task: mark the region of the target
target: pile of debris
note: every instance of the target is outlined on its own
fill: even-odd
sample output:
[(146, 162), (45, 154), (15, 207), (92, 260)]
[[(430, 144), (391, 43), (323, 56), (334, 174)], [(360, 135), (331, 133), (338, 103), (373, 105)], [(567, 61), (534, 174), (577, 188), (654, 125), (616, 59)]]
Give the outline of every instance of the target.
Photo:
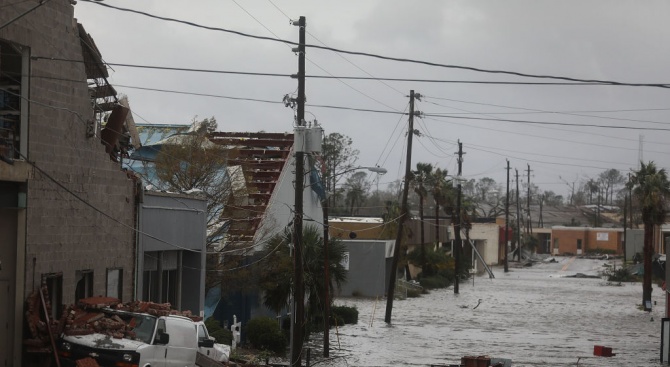
[(31, 353), (48, 353), (52, 351), (49, 347), (51, 338), (48, 332), (51, 332), (53, 340), (57, 339), (62, 332), (63, 323), (58, 320), (52, 320), (43, 315), (52, 315), (51, 305), (49, 301), (47, 285), (42, 285), (41, 291), (44, 297), (44, 304), (42, 304), (39, 291), (34, 291), (27, 297), (26, 304), (26, 319), (28, 328), (30, 333), (28, 338), (24, 339), (23, 343), (26, 348), (26, 352)]
[(133, 330), (135, 326), (135, 318), (123, 318), (112, 311), (140, 313), (158, 316), (178, 315), (188, 317), (195, 321), (202, 321), (201, 317), (192, 315), (191, 311), (181, 311), (173, 310), (170, 303), (160, 303), (136, 301), (125, 303), (121, 303), (119, 299), (108, 297), (93, 297), (79, 300), (76, 306), (72, 305), (65, 310), (64, 328), (62, 332), (66, 335), (86, 335), (97, 333), (108, 335), (114, 338), (123, 338), (136, 339)]
[[(66, 308), (59, 319), (51, 319), (45, 315), (52, 315), (52, 306), (49, 302), (47, 286), (43, 286), (40, 290), (46, 301), (43, 306), (39, 290), (31, 293), (26, 300), (26, 320), (30, 334), (23, 342), (28, 352), (36, 352), (47, 353), (51, 351), (51, 340), (58, 340), (62, 334), (69, 335), (86, 335), (97, 333), (108, 335), (115, 338), (136, 338), (133, 331), (135, 319), (131, 317), (122, 317), (124, 312), (140, 313), (156, 316), (178, 315), (188, 317), (195, 321), (202, 321), (201, 317), (194, 315), (189, 311), (183, 311), (173, 310), (170, 303), (160, 303), (136, 301), (121, 303), (120, 299), (109, 297), (92, 297), (79, 300), (76, 305), (71, 305)], [(117, 313), (113, 311), (123, 311)]]

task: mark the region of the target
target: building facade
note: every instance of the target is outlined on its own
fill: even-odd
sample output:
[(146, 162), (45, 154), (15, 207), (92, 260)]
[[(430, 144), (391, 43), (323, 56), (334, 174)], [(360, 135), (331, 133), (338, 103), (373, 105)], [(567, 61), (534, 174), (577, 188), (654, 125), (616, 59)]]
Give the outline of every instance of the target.
[(596, 252), (600, 250), (604, 250), (619, 255), (623, 254), (623, 228), (601, 228), (579, 227), (562, 227), (556, 226), (552, 228), (551, 244), (552, 243), (551, 255), (584, 255), (590, 252)]
[(194, 314), (202, 316), (204, 312), (206, 253), (207, 200), (191, 195), (145, 191), (139, 204), (138, 260), (137, 269), (138, 279), (135, 299), (160, 303), (170, 303), (173, 309), (182, 310), (189, 310)]
[[(53, 0), (42, 4), (18, 19), (13, 19), (36, 5), (26, 2), (3, 6), (0, 16), (0, 105), (0, 265), (0, 365), (21, 366), (21, 340), (30, 335), (23, 335), (23, 304), (28, 294), (46, 284), (52, 309), (50, 317), (60, 318), (63, 304), (70, 304), (80, 297), (94, 295), (106, 295), (128, 300), (132, 298), (135, 257), (135, 205), (136, 183), (106, 151), (97, 122), (104, 109), (97, 109), (98, 83), (106, 72), (103, 64), (93, 61), (100, 56), (91, 40), (74, 18), (72, 2), (65, 0)], [(71, 62), (50, 60), (49, 58), (71, 60)], [(92, 62), (84, 66), (84, 59)]]

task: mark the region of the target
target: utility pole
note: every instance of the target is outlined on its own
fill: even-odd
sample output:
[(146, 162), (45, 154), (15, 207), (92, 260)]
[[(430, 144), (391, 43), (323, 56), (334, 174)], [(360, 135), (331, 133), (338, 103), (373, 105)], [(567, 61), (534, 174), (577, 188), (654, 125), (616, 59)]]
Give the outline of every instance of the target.
[(516, 199), (517, 221), (517, 252), (518, 260), (520, 263), (521, 249), (521, 243), (520, 234), (521, 230), (520, 225), (520, 211), (519, 188), (519, 176), (518, 169), (515, 169), (516, 177)]
[(626, 259), (626, 255), (627, 233), (627, 213), (628, 199), (628, 195), (626, 192), (624, 199), (623, 220), (624, 220), (623, 225), (623, 251), (624, 257), (623, 262), (625, 265)]
[(526, 231), (528, 235), (532, 235), (532, 225), (530, 207), (531, 196), (530, 175), (531, 171), (530, 166), (531, 165), (527, 164), (527, 197), (527, 226)]
[(559, 175), (559, 179), (561, 179), (570, 189), (571, 187), (571, 193), (569, 203), (570, 201), (570, 205), (573, 205), (574, 203), (574, 194), (575, 182), (572, 182), (572, 184), (564, 179), (560, 176)]
[(324, 223), (323, 230), (324, 264), (324, 273), (325, 281), (323, 302), (324, 304), (324, 312), (323, 316), (324, 320), (323, 353), (323, 357), (329, 357), (329, 334), (330, 326), (329, 322), (330, 308), (330, 301), (329, 288), (330, 284), (329, 269), (328, 244), (329, 240), (328, 210), (329, 208), (328, 198), (327, 195), (322, 202), (323, 219)]
[(403, 236), (403, 231), (404, 223), (408, 215), (408, 197), (411, 174), (412, 139), (414, 132), (414, 98), (420, 100), (421, 95), (410, 90), (409, 115), (409, 120), (407, 148), (406, 166), (404, 183), (401, 206), (401, 213), (398, 222), (398, 229), (394, 249), (390, 277), (387, 292), (387, 300), (385, 318), (385, 323), (390, 324), (391, 320), (398, 265)]
[(462, 144), (459, 139), (458, 144), (459, 149), (458, 152), (458, 172), (457, 177), (458, 187), (456, 209), (456, 216), (454, 225), (455, 239), (453, 249), (455, 264), (455, 275), (454, 294), (459, 294), (460, 269), (461, 253), (462, 249), (461, 228), (461, 207), (462, 193), (461, 180), (463, 155), (462, 148)]
[(508, 236), (509, 236), (508, 232), (509, 224), (509, 181), (510, 167), (509, 160), (507, 160), (507, 165), (506, 169), (507, 173), (506, 188), (506, 194), (505, 217), (505, 227), (504, 242), (505, 240), (504, 246), (505, 250), (504, 253), (504, 271), (505, 273), (509, 272), (508, 261), (508, 244), (509, 240)]
[(543, 220), (543, 202), (545, 199), (545, 194), (543, 194), (539, 196), (539, 211), (538, 226), (539, 228), (543, 228), (544, 227)]
[[(296, 170), (295, 185), (295, 207), (293, 241), (294, 245), (294, 286), (293, 317), (291, 337), (291, 355), (290, 366), (301, 366), (301, 361), (303, 341), (304, 313), (304, 296), (303, 242), (303, 202), (304, 180), (304, 145), (301, 140), (296, 146), (295, 157)], [(299, 46), (295, 50), (298, 54), (298, 72), (297, 77), (298, 81), (297, 100), (296, 131), (304, 134), (305, 92), (305, 46), (306, 18), (302, 15), (297, 22), (292, 22), (299, 27)]]

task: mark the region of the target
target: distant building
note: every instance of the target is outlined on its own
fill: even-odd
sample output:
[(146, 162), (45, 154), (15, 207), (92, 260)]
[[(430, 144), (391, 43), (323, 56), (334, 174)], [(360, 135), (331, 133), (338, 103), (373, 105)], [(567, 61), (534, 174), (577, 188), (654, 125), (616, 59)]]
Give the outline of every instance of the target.
[(590, 252), (595, 252), (603, 250), (619, 255), (623, 254), (623, 228), (599, 228), (577, 227), (566, 227), (554, 226), (552, 229), (551, 241), (552, 245), (551, 255), (584, 255)]

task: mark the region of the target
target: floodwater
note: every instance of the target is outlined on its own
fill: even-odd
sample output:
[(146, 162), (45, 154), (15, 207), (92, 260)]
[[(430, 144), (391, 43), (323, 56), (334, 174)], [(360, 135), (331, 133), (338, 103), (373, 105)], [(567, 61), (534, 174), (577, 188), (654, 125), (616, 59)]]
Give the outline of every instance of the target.
[[(329, 360), (322, 360), (320, 347), (312, 350), (312, 365), (329, 366), (423, 366), (460, 363), (461, 357), (487, 355), (491, 357), (511, 359), (514, 366), (659, 366), (661, 325), (665, 304), (662, 289), (654, 284), (653, 299), (656, 303), (651, 312), (640, 311), (642, 292), (641, 283), (608, 284), (604, 279), (566, 278), (577, 273), (596, 275), (607, 261), (556, 256), (557, 263), (539, 263), (527, 268), (512, 268), (506, 274), (501, 267), (494, 268), (495, 279), (479, 276), (460, 285), (460, 294), (455, 295), (452, 288), (437, 290), (420, 297), (394, 301), (391, 327), (384, 322), (386, 299), (336, 299), (335, 304), (358, 307), (359, 323), (331, 330), (331, 351)], [(610, 346), (617, 355), (609, 358), (593, 356), (594, 345)], [(314, 334), (310, 344), (318, 346), (323, 335)]]

